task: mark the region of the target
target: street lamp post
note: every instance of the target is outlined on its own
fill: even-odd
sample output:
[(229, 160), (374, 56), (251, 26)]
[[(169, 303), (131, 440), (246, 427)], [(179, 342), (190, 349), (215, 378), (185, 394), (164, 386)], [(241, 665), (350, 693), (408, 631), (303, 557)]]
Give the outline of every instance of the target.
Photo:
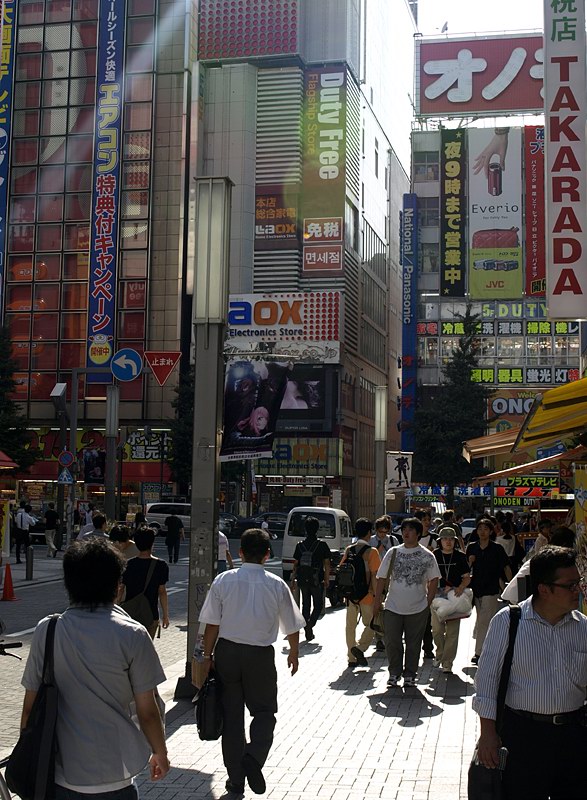
[(374, 438), (375, 444), (375, 507), (376, 517), (386, 512), (385, 487), (386, 452), (387, 438), (387, 420), (388, 386), (375, 386), (375, 434)]
[(227, 177), (195, 179), (195, 203), (191, 204), (195, 241), (193, 245), (194, 272), (193, 318), (195, 338), (195, 376), (193, 454), (192, 471), (190, 553), (188, 599), (188, 637), (185, 675), (177, 682), (175, 697), (192, 697), (194, 690), (191, 681), (191, 662), (199, 631), (199, 616), (206, 594), (215, 575), (218, 549), (218, 497), (220, 480), (219, 455), (221, 434), (224, 372), (223, 348), (228, 306), (228, 285), (231, 189), (233, 184)]

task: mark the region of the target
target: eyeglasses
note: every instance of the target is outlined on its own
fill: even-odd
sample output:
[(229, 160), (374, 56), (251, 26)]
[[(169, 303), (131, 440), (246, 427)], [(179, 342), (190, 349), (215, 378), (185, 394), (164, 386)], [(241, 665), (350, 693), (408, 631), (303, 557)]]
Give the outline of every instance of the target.
[(562, 588), (568, 591), (580, 591), (584, 589), (586, 583), (584, 579), (579, 580), (566, 583), (560, 583), (552, 582), (545, 584), (547, 585)]

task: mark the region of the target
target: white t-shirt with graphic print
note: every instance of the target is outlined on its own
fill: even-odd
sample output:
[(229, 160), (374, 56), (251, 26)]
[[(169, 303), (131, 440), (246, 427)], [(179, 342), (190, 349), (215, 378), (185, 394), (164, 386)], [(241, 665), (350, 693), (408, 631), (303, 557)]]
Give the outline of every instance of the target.
[(401, 615), (407, 615), (419, 613), (427, 607), (427, 585), (430, 580), (441, 577), (437, 562), (433, 554), (426, 548), (420, 545), (414, 548), (406, 548), (403, 544), (389, 550), (385, 555), (377, 574), (377, 579), (386, 577), (392, 553), (396, 552), (390, 584), (385, 603), (385, 609)]

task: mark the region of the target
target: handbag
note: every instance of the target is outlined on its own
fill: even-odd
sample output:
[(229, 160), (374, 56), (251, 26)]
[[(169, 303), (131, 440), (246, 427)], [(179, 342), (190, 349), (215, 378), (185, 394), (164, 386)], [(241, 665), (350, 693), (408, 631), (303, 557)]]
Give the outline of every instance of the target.
[[(384, 613), (382, 610), (378, 610), (373, 616), (369, 624), (370, 629), (377, 633), (384, 634)], [(387, 593), (391, 580), (394, 563), (397, 553), (396, 548), (393, 548), (386, 576), (385, 577), (385, 584), (383, 596)]]
[(59, 615), (55, 615), (51, 618), (47, 627), (42, 676), (42, 682), (38, 690), (29, 715), (26, 726), (22, 731), (6, 765), (5, 778), (10, 791), (18, 795), (23, 800), (52, 800), (55, 795), (54, 773), (55, 769), (56, 737), (56, 727), (58, 708), (58, 691), (54, 681), (54, 641), (55, 629)]
[(471, 589), (465, 588), (460, 596), (456, 596), (454, 589), (450, 589), (446, 592), (439, 592), (433, 599), (431, 607), (440, 621), (445, 622), (458, 619), (466, 618), (471, 615), (473, 606), (473, 593)]
[(210, 670), (207, 678), (195, 698), (195, 718), (200, 739), (204, 741), (213, 741), (220, 738), (223, 728), (223, 712), (221, 700), (221, 687), (219, 679), (214, 671)]
[[(502, 800), (503, 796), (502, 785), (502, 776), (507, 754), (506, 748), (500, 748), (500, 760), (499, 767), (495, 769), (487, 768), (478, 762), (478, 744), (477, 742), (468, 772), (468, 800)], [(511, 605), (509, 613), (510, 621), (509, 628), (508, 647), (504, 659), (498, 688), (496, 718), (496, 730), (499, 736), (502, 728), (506, 694), (508, 686), (518, 625), (521, 615), (521, 608), (517, 605)]]
[(520, 246), (518, 234), (519, 229), (515, 227), (507, 229), (492, 229), (480, 230), (473, 233), (472, 242), (472, 249), (487, 249), (516, 248)]
[(132, 618), (148, 629), (154, 622), (153, 612), (150, 603), (144, 594), (151, 580), (156, 564), (156, 559), (152, 559), (147, 574), (143, 591), (131, 599), (120, 603), (121, 608)]

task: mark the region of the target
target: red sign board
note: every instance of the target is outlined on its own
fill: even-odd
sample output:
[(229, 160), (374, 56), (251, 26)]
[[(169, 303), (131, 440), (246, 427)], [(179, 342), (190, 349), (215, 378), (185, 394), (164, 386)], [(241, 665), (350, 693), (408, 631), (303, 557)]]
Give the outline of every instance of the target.
[(149, 366), (155, 378), (161, 387), (164, 385), (181, 357), (181, 351), (145, 351), (144, 356), (145, 361)]
[(544, 126), (525, 126), (524, 133), (525, 171), (526, 181), (526, 296), (544, 296), (546, 288), (546, 251), (545, 228), (544, 147)]
[(540, 94), (543, 81), (543, 36), (512, 36), (465, 39), (416, 40), (416, 72), (418, 89), (416, 97), (417, 114), (423, 116), (469, 116), (473, 114), (496, 115), (501, 112), (542, 111), (545, 104)]

